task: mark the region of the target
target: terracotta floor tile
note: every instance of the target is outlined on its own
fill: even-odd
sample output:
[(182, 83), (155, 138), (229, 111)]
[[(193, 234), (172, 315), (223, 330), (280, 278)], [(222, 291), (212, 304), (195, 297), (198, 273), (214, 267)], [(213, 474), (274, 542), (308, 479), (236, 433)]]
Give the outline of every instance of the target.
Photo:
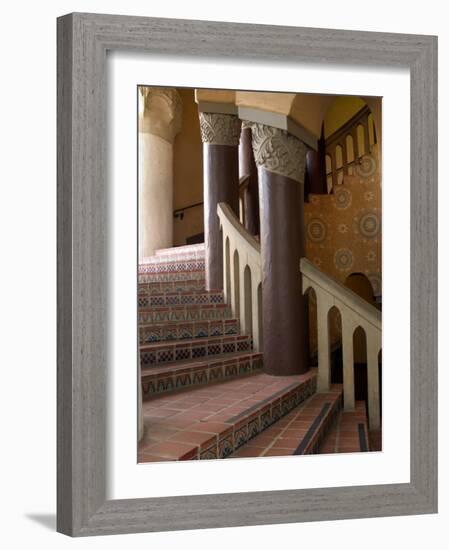
[(262, 456), (270, 457), (271, 456), (290, 456), (292, 455), (291, 450), (287, 449), (273, 448), (273, 447), (267, 450), (266, 450)]
[(148, 448), (148, 454), (160, 456), (168, 458), (180, 458), (184, 455), (192, 450), (192, 444), (180, 443), (179, 442), (163, 441)]
[(168, 441), (174, 441), (184, 443), (209, 446), (217, 442), (217, 438), (216, 434), (211, 437), (210, 438), (210, 434), (199, 431), (200, 432), (192, 431), (180, 431), (171, 437)]

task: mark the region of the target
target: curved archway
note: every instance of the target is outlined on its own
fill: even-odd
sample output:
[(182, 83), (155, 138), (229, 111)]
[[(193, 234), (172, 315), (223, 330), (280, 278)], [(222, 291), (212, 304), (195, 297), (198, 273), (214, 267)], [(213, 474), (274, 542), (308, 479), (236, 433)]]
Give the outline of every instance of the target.
[(257, 290), (258, 317), (259, 342), (259, 350), (263, 352), (263, 317), (262, 294), (262, 283), (259, 283)]
[(231, 273), (230, 250), (230, 244), (229, 237), (226, 237), (225, 246), (225, 282), (224, 280), (225, 288), (225, 299), (228, 304), (231, 299)]
[(244, 331), (247, 335), (252, 335), (252, 287), (251, 272), (250, 268), (247, 264), (244, 269), (243, 277), (244, 289), (243, 319)]
[(355, 158), (354, 155), (354, 142), (353, 138), (351, 134), (347, 134), (345, 138), (346, 144), (346, 152), (348, 168), (348, 174), (351, 175), (353, 174), (353, 166)]
[(358, 157), (360, 158), (367, 153), (367, 145), (365, 142), (365, 132), (364, 128), (361, 124), (357, 124), (357, 141)]
[(345, 280), (344, 285), (366, 301), (372, 305), (377, 306), (372, 285), (368, 278), (365, 274), (358, 272), (354, 272), (349, 275)]
[(318, 366), (318, 338), (317, 315), (317, 300), (316, 293), (313, 287), (309, 286), (304, 293), (305, 299), (305, 306), (307, 311), (308, 323), (307, 327), (308, 329), (309, 356), (310, 366)]
[(330, 377), (331, 383), (343, 384), (343, 366), (342, 343), (342, 320), (340, 311), (336, 306), (332, 306), (328, 311), (327, 316), (329, 336), (330, 368), (331, 373)]
[(233, 290), (234, 290), (232, 298), (231, 296), (232, 304), (232, 309), (233, 313), (236, 317), (240, 317), (240, 276), (239, 259), (239, 255), (236, 249), (233, 256)]
[(367, 367), (367, 342), (365, 330), (360, 325), (354, 330), (353, 337), (354, 371), (354, 383), (355, 401), (364, 401), (365, 403), (367, 414), (368, 412), (368, 390)]

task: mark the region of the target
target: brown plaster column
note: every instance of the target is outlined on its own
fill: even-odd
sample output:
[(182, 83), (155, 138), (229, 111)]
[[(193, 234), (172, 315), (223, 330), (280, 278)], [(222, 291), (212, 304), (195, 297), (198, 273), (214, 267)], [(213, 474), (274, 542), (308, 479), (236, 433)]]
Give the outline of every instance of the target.
[(252, 140), (255, 158), (259, 173), (260, 215), (262, 270), (263, 334), (264, 371), (273, 375), (288, 375), (304, 373), (309, 369), (308, 356), (306, 307), (301, 286), (300, 259), (303, 254), (304, 226), (303, 222), (304, 180), (306, 147), (301, 141), (282, 130), (260, 124), (252, 124)]
[(248, 177), (248, 182), (244, 192), (244, 225), (248, 232), (253, 235), (259, 235), (260, 230), (259, 215), (259, 204), (258, 175), (257, 166), (254, 159), (254, 155), (252, 147), (252, 140), (250, 123), (243, 122), (240, 139), (239, 152), (239, 177)]
[(317, 151), (309, 150), (306, 157), (306, 173), (305, 177), (306, 191), (307, 191), (306, 196), (310, 193), (315, 194), (327, 194), (326, 168), (325, 167), (325, 148), (324, 125), (322, 125), (320, 138), (317, 144)]
[(206, 282), (206, 290), (223, 289), (223, 264), (222, 239), (217, 212), (217, 205), (221, 202), (226, 202), (238, 216), (239, 204), (239, 197), (238, 186), (239, 182), (238, 161), (238, 148), (240, 133), (241, 121), (234, 115), (211, 113), (200, 113), (200, 125), (203, 144), (203, 176), (204, 210), (205, 256)]

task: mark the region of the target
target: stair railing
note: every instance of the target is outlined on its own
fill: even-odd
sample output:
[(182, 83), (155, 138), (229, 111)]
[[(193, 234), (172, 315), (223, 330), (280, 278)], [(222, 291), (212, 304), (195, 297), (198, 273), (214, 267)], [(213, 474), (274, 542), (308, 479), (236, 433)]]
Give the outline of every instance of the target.
[(260, 244), (254, 237), (247, 232), (231, 208), (225, 203), (219, 203), (217, 207), (217, 213), (220, 220), (223, 242), (223, 274), (225, 302), (230, 304), (234, 316), (239, 318), (242, 333), (252, 335), (253, 347), (256, 351), (260, 351), (262, 347), (262, 308), (261, 285), (261, 263)]
[(360, 327), (364, 330), (366, 337), (369, 424), (371, 430), (380, 428), (379, 369), (379, 355), (382, 345), (381, 331), (382, 327), (381, 312), (349, 289), (345, 287), (318, 269), (307, 258), (302, 258), (300, 266), (302, 277), (302, 287), (304, 294), (310, 287), (314, 290), (317, 300), (318, 371), (318, 391), (325, 392), (330, 388), (330, 347), (329, 312), (332, 307), (336, 307), (340, 312), (342, 327), (343, 379), (344, 405), (346, 410), (353, 410), (355, 405), (354, 380), (354, 351), (353, 336), (356, 329)]
[[(353, 336), (356, 329), (360, 326), (366, 334), (369, 421), (370, 429), (380, 429), (380, 412), (378, 359), (382, 346), (381, 330), (382, 326), (381, 312), (354, 293), (318, 269), (307, 258), (302, 258), (300, 264), (303, 294), (312, 287), (317, 299), (318, 371), (318, 391), (323, 392), (328, 391), (330, 386), (330, 345), (329, 312), (332, 307), (336, 307), (340, 312), (342, 324), (343, 378), (344, 404), (346, 410), (354, 410), (355, 403), (354, 380), (354, 349)], [(227, 203), (220, 203), (217, 208), (223, 239), (224, 292), (226, 302), (230, 303), (234, 315), (239, 318), (243, 333), (252, 335), (254, 348), (259, 351), (263, 349), (262, 338), (261, 255), (259, 242), (247, 232)]]

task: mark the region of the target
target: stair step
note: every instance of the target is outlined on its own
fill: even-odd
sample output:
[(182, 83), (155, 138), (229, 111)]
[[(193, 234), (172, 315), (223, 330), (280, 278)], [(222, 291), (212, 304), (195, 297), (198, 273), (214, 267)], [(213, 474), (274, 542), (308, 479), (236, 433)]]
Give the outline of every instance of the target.
[(139, 326), (139, 339), (141, 345), (146, 343), (208, 337), (236, 335), (239, 331), (239, 323), (238, 319), (234, 318), (230, 319), (207, 320), (201, 321), (188, 321), (143, 324)]
[(222, 304), (224, 301), (223, 291), (195, 291), (193, 292), (175, 292), (155, 293), (148, 295), (139, 294), (138, 299), (138, 306), (142, 309), (161, 306), (182, 305)]
[(147, 263), (139, 264), (139, 274), (148, 273), (162, 273), (185, 272), (192, 272), (205, 269), (205, 263), (203, 258), (180, 260), (173, 260), (162, 257), (154, 257)]
[(138, 279), (139, 283), (170, 282), (181, 282), (195, 280), (204, 280), (205, 274), (204, 267), (197, 270), (178, 271), (168, 272), (139, 272)]
[(279, 422), (267, 429), (264, 433), (257, 436), (234, 453), (231, 458), (267, 456), (281, 456), (311, 454), (316, 453), (322, 441), (336, 416), (341, 408), (342, 400), (342, 385), (333, 385), (329, 392), (314, 395), (299, 407), (295, 408)]
[(179, 246), (170, 248), (160, 249), (156, 250), (155, 256), (160, 257), (171, 258), (175, 259), (204, 258), (205, 254), (205, 248), (204, 243), (197, 243), (199, 244)]
[(288, 413), (316, 391), (316, 369), (311, 369), (307, 374), (284, 377), (275, 377), (263, 373), (179, 392), (160, 396), (142, 403), (145, 429), (143, 438), (139, 445), (139, 462), (148, 462), (172, 460), (206, 459), (225, 458), (245, 443)]
[(230, 307), (226, 304), (204, 304), (200, 305), (163, 306), (146, 309), (142, 309), (138, 311), (139, 324), (150, 323), (168, 323), (182, 321), (196, 321), (211, 320), (228, 319), (232, 317), (232, 312)]
[(192, 280), (180, 281), (155, 282), (139, 283), (138, 288), (139, 295), (143, 294), (145, 295), (172, 292), (198, 292), (205, 291), (205, 279), (199, 279), (197, 280), (193, 279)]
[(334, 423), (327, 434), (317, 452), (323, 454), (361, 452), (366, 452), (370, 450), (370, 445), (367, 426), (366, 406), (364, 400), (356, 402), (354, 411), (340, 411)]
[(228, 353), (241, 352), (249, 352), (252, 348), (252, 341), (250, 336), (244, 335), (232, 335), (226, 336), (180, 340), (170, 342), (158, 342), (147, 344), (140, 346), (140, 354), (141, 368), (149, 367), (153, 365), (159, 365), (184, 360), (193, 360), (203, 357), (215, 356)]
[(202, 358), (194, 361), (184, 361), (179, 363), (143, 369), (141, 376), (143, 397), (146, 399), (162, 393), (179, 390), (194, 386), (213, 383), (237, 377), (247, 376), (256, 372), (260, 372), (263, 365), (261, 353), (240, 352)]

